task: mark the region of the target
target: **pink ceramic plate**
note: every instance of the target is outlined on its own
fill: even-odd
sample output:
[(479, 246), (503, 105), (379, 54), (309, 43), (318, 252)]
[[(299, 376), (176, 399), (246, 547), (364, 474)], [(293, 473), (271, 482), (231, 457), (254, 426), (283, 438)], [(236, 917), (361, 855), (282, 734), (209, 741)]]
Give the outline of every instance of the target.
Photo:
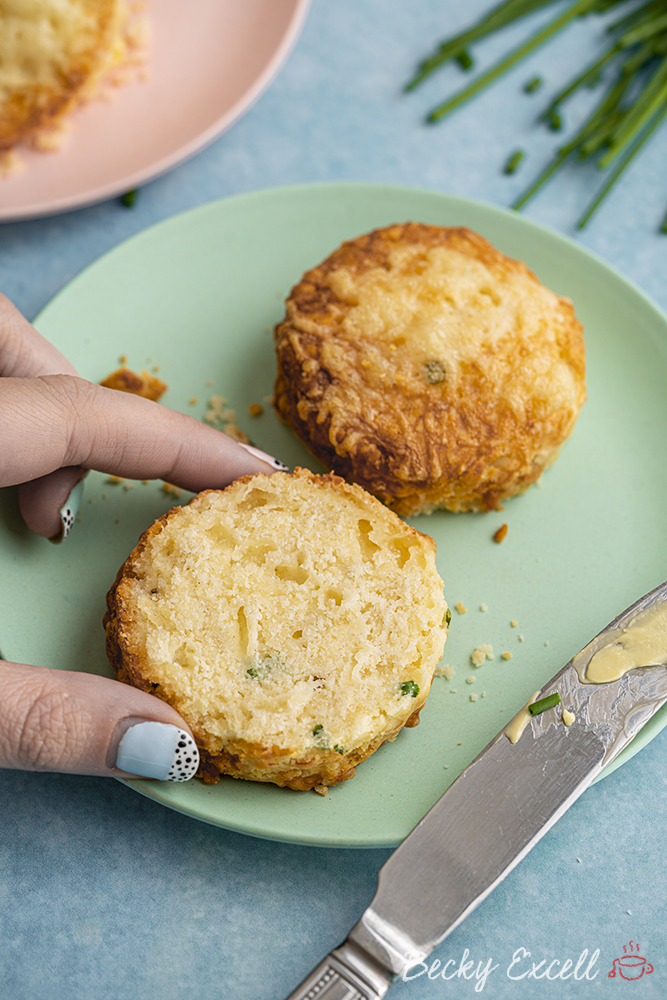
[(132, 189), (164, 173), (203, 148), (237, 120), (265, 90), (288, 55), (304, 21), (311, 0), (199, 0), (192, 6), (180, 0), (149, 0), (153, 34), (150, 55), (150, 81), (117, 88), (112, 103), (94, 102), (76, 112), (72, 119), (74, 127), (63, 149), (56, 153), (20, 152), (26, 166), (24, 173), (0, 182), (0, 221), (40, 217), (99, 202)]

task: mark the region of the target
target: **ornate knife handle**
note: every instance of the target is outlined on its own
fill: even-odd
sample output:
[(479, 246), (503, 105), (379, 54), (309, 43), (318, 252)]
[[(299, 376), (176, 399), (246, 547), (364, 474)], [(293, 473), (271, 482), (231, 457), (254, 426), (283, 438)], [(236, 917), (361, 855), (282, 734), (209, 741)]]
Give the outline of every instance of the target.
[(385, 995), (394, 978), (387, 970), (381, 968), (375, 961), (353, 942), (346, 940), (343, 944), (328, 955), (286, 1000), (381, 1000)]

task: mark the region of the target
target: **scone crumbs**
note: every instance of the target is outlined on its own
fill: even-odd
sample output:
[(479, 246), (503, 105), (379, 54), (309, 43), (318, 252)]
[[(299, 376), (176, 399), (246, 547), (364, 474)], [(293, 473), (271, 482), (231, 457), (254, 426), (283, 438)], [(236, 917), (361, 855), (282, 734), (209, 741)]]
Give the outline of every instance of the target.
[(106, 481), (112, 485), (118, 485), (124, 482), (124, 477), (120, 477), (113, 475), (109, 475)]
[(503, 524), (493, 535), (493, 540), (497, 543), (501, 543), (507, 535), (508, 529), (507, 524)]
[(493, 649), (490, 644), (482, 644), (477, 646), (471, 655), (471, 660), (474, 666), (479, 667), (484, 663), (486, 659), (492, 660), (494, 658)]
[(523, 634), (519, 634), (518, 639), (520, 642), (524, 642), (524, 638)]
[(250, 417), (257, 417), (263, 414), (264, 410), (260, 404), (255, 403), (251, 403), (248, 409)]
[(486, 691), (482, 691), (481, 693), (481, 697), (484, 698), (486, 697)]
[(504, 660), (508, 660), (512, 658), (512, 656), (511, 652), (507, 651), (502, 653), (502, 657)]
[(459, 614), (463, 615), (467, 612), (467, 608), (460, 600), (455, 606), (455, 608)]
[(471, 693), (469, 697), (469, 700), (474, 703), (475, 702), (477, 701), (477, 697), (478, 697), (476, 693)]
[(463, 741), (460, 741), (456, 744), (459, 746), (463, 745)]
[(182, 492), (182, 489), (172, 484), (163, 481), (162, 489), (167, 495), (171, 495), (177, 498), (181, 496)]
[(197, 405), (199, 401), (198, 397), (192, 397), (189, 401), (188, 405), (192, 406)]
[(473, 676), (469, 676), (471, 677), (466, 678), (466, 683), (470, 685), (471, 684), (475, 683), (477, 677)]
[(485, 612), (488, 610), (488, 606), (485, 604), (481, 604), (480, 607), (480, 612)]
[(322, 785), (316, 785), (313, 787), (313, 791), (322, 796), (328, 795), (329, 791), (329, 787)]
[(128, 359), (126, 354), (120, 355), (119, 362), (121, 364), (127, 364)]
[(455, 670), (450, 664), (446, 664), (435, 669), (434, 675), (438, 677), (444, 677), (448, 680), (451, 680), (455, 675)]
[(512, 619), (510, 623), (512, 628), (514, 628), (518, 627), (518, 621), (514, 619)]
[(457, 693), (457, 689), (450, 689), (450, 693), (455, 694)]

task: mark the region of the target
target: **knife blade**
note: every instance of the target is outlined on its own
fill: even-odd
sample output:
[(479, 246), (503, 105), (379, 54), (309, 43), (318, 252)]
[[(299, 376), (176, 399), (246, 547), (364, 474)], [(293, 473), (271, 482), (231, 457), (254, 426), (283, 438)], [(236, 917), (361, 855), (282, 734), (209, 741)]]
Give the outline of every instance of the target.
[[(376, 896), (344, 942), (324, 959), (287, 1000), (379, 1000), (399, 976), (423, 960), (492, 891), (666, 702), (667, 694), (667, 582), (623, 611), (541, 689), (540, 698), (559, 693), (561, 704), (529, 718), (525, 730), (515, 744), (509, 741), (505, 726), (461, 774), (390, 857), (380, 871)], [(664, 634), (664, 651), (650, 654), (650, 665), (635, 667), (612, 682), (590, 683), (585, 672), (595, 654), (605, 647), (618, 647), (633, 622), (666, 611), (657, 631)], [(576, 719), (569, 728), (561, 722), (564, 707), (573, 713)]]

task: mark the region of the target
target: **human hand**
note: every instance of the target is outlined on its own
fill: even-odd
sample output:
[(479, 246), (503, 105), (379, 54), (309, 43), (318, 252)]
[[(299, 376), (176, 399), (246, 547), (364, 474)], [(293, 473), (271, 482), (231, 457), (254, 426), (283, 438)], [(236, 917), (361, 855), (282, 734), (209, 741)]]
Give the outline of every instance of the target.
[[(144, 398), (104, 388), (82, 379), (68, 360), (33, 328), (4, 296), (0, 296), (0, 486), (19, 485), (19, 506), (26, 525), (37, 534), (51, 538), (65, 537), (75, 518), (68, 500), (88, 469), (136, 479), (159, 478), (194, 492), (207, 488), (222, 488), (241, 475), (287, 468), (267, 454), (236, 442), (220, 431)], [(153, 696), (116, 681), (93, 675), (0, 661), (3, 696), (0, 705), (0, 767), (118, 776), (136, 775), (184, 780), (195, 772), (198, 756), (189, 728), (173, 708)]]

